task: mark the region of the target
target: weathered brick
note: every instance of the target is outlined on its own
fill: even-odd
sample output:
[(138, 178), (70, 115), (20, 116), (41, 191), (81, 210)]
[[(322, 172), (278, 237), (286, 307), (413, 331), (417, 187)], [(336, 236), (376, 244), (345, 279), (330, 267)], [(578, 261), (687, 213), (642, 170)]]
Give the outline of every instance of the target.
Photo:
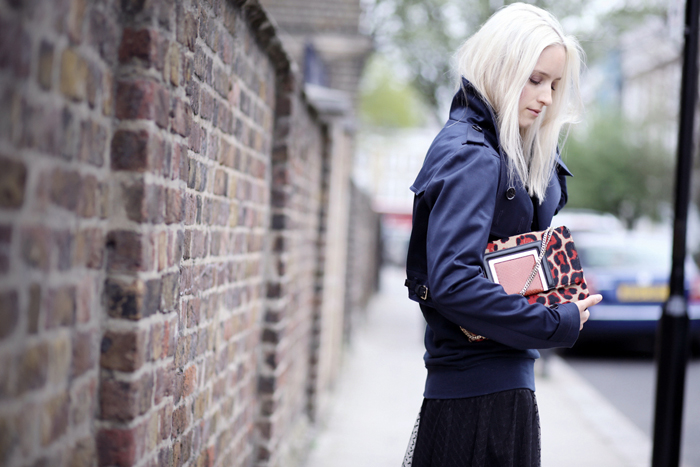
[(107, 135), (106, 129), (95, 121), (88, 120), (81, 122), (80, 146), (78, 152), (78, 157), (80, 161), (86, 162), (98, 167), (102, 167), (104, 163)]
[(165, 223), (168, 224), (178, 223), (183, 220), (185, 212), (184, 194), (180, 189), (166, 188), (165, 191)]
[(19, 320), (19, 305), (18, 294), (16, 290), (0, 291), (0, 324), (0, 339), (7, 337), (13, 333)]
[(50, 290), (44, 308), (46, 311), (45, 328), (50, 329), (61, 326), (69, 326), (75, 323), (76, 307), (76, 290), (75, 286), (66, 286)]
[(172, 109), (171, 128), (172, 132), (184, 136), (189, 136), (192, 124), (192, 110), (189, 104), (186, 103), (179, 99), (173, 99)]
[(197, 22), (195, 16), (189, 11), (185, 10), (183, 6), (178, 2), (176, 12), (176, 35), (177, 41), (187, 47), (192, 52), (194, 51), (195, 43), (197, 36)]
[(85, 267), (91, 269), (101, 269), (103, 262), (103, 256), (105, 241), (105, 236), (103, 231), (97, 228), (79, 230), (75, 237), (73, 265)]
[(42, 299), (40, 284), (32, 284), (29, 289), (29, 296), (27, 310), (28, 321), (27, 324), (27, 332), (30, 334), (34, 334), (38, 333)]
[(135, 58), (141, 60), (148, 65), (152, 64), (157, 57), (158, 35), (156, 31), (150, 30), (135, 30), (131, 28), (125, 28), (122, 34), (122, 38), (119, 49), (118, 54), (121, 63), (127, 62)]
[(89, 331), (78, 332), (73, 336), (72, 347), (71, 376), (75, 378), (96, 367), (97, 361), (97, 347), (98, 343), (94, 332)]
[(81, 101), (85, 99), (87, 94), (88, 66), (86, 60), (79, 55), (74, 49), (66, 48), (61, 57), (60, 82), (60, 90), (65, 96), (74, 100)]
[(170, 104), (170, 100), (167, 90), (157, 83), (149, 80), (138, 80), (136, 81), (122, 81), (117, 83), (116, 92), (116, 117), (122, 119), (145, 119), (155, 121), (158, 126), (165, 128), (168, 123), (168, 115)]
[(62, 436), (67, 430), (69, 426), (69, 399), (67, 394), (63, 393), (56, 396), (50, 399), (45, 403), (41, 412), (41, 442), (42, 446), (47, 446)]
[(103, 420), (126, 421), (132, 420), (138, 416), (147, 412), (152, 407), (152, 401), (154, 385), (154, 378), (152, 373), (147, 373), (138, 379), (133, 381), (126, 381), (106, 379), (102, 380), (100, 388), (100, 418)]
[(108, 233), (107, 238), (107, 266), (110, 271), (127, 272), (144, 271), (150, 269), (151, 266), (147, 251), (148, 247), (148, 242), (141, 233), (132, 231), (122, 230), (116, 230)]
[(175, 308), (179, 300), (180, 294), (180, 271), (163, 275), (162, 280), (162, 287), (161, 308), (164, 312), (172, 310)]
[(169, 46), (167, 55), (166, 66), (164, 69), (164, 80), (169, 81), (173, 86), (178, 87), (180, 84), (180, 55), (181, 57), (180, 48), (176, 44), (172, 43)]
[(11, 209), (16, 209), (21, 207), (24, 203), (26, 179), (27, 179), (27, 169), (24, 162), (14, 160), (0, 156), (0, 165), (3, 169), (0, 173), (0, 208)]
[(87, 65), (88, 68), (86, 86), (86, 93), (87, 101), (90, 107), (91, 108), (95, 108), (99, 97), (102, 93), (102, 86), (104, 81), (102, 76), (102, 72), (96, 63), (88, 62)]
[(12, 70), (17, 78), (27, 78), (30, 72), (31, 54), (31, 35), (23, 29), (21, 22), (3, 21), (0, 24), (0, 68)]
[(73, 42), (81, 42), (83, 35), (83, 21), (85, 17), (86, 5), (86, 0), (71, 0), (67, 20), (67, 28), (69, 36)]
[[(159, 405), (163, 399), (173, 395), (174, 390), (173, 388), (174, 380), (173, 376), (175, 371), (170, 367), (161, 367), (156, 370), (155, 375), (154, 400), (154, 405)], [(172, 407), (169, 403), (168, 405), (172, 411)]]
[(115, 428), (111, 429), (105, 428), (99, 430), (96, 439), (99, 466), (106, 466), (129, 467), (135, 465), (139, 457), (143, 450), (143, 442), (142, 433), (143, 429), (139, 426), (128, 428)]
[(92, 467), (96, 458), (95, 440), (91, 437), (89, 437), (77, 441), (75, 445), (71, 448), (69, 456), (69, 465), (72, 467)]
[(143, 130), (137, 131), (120, 130), (114, 133), (111, 144), (111, 167), (115, 170), (126, 170), (140, 172), (146, 171), (149, 167), (149, 135), (147, 131)]
[(0, 225), (0, 274), (4, 274), (8, 272), (10, 268), (10, 248), (12, 243), (13, 227), (10, 225)]
[(51, 174), (50, 200), (56, 205), (73, 212), (77, 211), (79, 201), (81, 197), (82, 179), (79, 173), (75, 171), (65, 171), (61, 169), (55, 169)]
[(175, 438), (181, 435), (189, 426), (191, 422), (191, 410), (188, 404), (184, 404), (179, 407), (173, 410), (172, 419), (172, 437)]
[(131, 331), (106, 331), (102, 339), (100, 364), (102, 368), (123, 371), (134, 371), (141, 367), (145, 362), (146, 348), (146, 337), (143, 331), (139, 330), (133, 330)]
[(90, 10), (89, 27), (89, 36), (99, 52), (102, 59), (112, 66), (116, 63), (119, 40), (119, 32), (116, 23), (117, 18), (106, 14), (98, 8), (93, 8)]
[(49, 362), (48, 347), (46, 343), (40, 343), (24, 350), (18, 360), (17, 372), (17, 389), (19, 394), (29, 391), (41, 388), (46, 384), (48, 376), (48, 366)]
[(161, 286), (161, 279), (154, 279), (146, 281), (136, 279), (127, 282), (120, 279), (108, 278), (105, 283), (105, 293), (107, 301), (107, 310), (109, 315), (113, 317), (134, 320), (138, 320), (151, 315), (157, 311), (160, 304)]
[(79, 426), (82, 424), (90, 422), (94, 419), (97, 408), (97, 378), (90, 378), (78, 387), (73, 389), (71, 396), (71, 419), (74, 426)]
[(40, 44), (39, 51), (38, 70), (37, 77), (39, 85), (44, 89), (48, 90), (52, 88), (53, 74), (54, 47), (51, 42), (44, 40)]
[(54, 252), (56, 252), (56, 261), (55, 266), (60, 271), (64, 271), (69, 270), (72, 266), (72, 261), (74, 238), (75, 237), (72, 231), (67, 229), (65, 230), (56, 230), (51, 233), (51, 247)]

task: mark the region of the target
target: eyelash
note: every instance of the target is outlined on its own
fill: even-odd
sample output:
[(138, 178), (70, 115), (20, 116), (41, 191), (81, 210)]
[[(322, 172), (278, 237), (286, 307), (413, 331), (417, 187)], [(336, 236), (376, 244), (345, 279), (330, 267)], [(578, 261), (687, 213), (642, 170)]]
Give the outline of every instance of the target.
[[(529, 78), (529, 80), (532, 84), (537, 85), (541, 84), (541, 81), (537, 81), (534, 79), (533, 78)], [(556, 91), (555, 87), (552, 84), (551, 90), (552, 88), (552, 91)]]

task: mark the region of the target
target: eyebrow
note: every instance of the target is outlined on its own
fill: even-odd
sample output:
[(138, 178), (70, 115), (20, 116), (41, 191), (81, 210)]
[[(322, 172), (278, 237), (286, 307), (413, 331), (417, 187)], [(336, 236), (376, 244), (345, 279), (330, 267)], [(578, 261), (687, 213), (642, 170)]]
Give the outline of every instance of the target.
[[(546, 72), (535, 69), (534, 71), (533, 69), (533, 73), (537, 73), (544, 76), (544, 77), (551, 78), (551, 77), (552, 76), (547, 73)], [(561, 77), (557, 78), (556, 77), (553, 81), (561, 80)]]

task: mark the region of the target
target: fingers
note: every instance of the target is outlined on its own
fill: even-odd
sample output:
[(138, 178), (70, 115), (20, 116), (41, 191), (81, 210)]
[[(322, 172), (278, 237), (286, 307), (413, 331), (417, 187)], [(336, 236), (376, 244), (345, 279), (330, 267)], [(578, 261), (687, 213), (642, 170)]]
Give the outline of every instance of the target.
[(582, 330), (583, 328), (584, 323), (588, 320), (590, 316), (590, 312), (586, 309), (580, 312), (580, 329), (578, 330)]
[(597, 304), (602, 300), (602, 295), (598, 294), (590, 296), (583, 300), (576, 302), (580, 315), (580, 330), (582, 329), (585, 322), (589, 319), (590, 315), (588, 308)]
[(598, 294), (590, 296), (583, 300), (575, 302), (581, 312), (588, 308), (597, 304), (602, 300), (602, 295)]

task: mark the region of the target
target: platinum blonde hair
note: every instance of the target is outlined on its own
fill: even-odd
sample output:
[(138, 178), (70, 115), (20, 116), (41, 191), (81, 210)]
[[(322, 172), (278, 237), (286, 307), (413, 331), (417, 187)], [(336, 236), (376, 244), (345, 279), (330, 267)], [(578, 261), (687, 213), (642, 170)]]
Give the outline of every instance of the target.
[[(514, 3), (499, 10), (472, 36), (461, 46), (456, 55), (456, 66), (459, 77), (466, 78), (494, 110), (500, 135), (500, 143), (509, 160), (509, 179), (512, 183), (516, 172), (530, 194), (542, 201), (555, 167), (557, 146), (564, 126), (576, 122), (582, 109), (579, 87), (579, 78), (584, 54), (577, 40), (572, 36), (566, 36), (556, 18), (546, 11), (528, 4)], [(531, 75), (543, 50), (552, 45), (562, 45), (567, 53), (564, 72), (552, 95), (552, 102), (533, 123), (521, 134), (519, 123), (519, 100), (523, 89)]]

